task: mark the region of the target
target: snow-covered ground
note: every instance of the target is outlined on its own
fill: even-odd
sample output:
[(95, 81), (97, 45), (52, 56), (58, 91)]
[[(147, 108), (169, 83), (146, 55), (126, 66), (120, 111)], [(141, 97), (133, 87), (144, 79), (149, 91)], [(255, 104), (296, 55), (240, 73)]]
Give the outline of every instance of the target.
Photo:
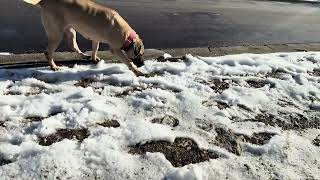
[(10, 53), (6, 52), (0, 52), (0, 56), (5, 56), (12, 55)]
[(64, 67), (58, 72), (52, 72), (48, 67), (23, 69), (0, 69), (0, 179), (227, 179), (320, 179), (320, 52), (302, 52), (301, 53), (253, 54), (234, 55), (219, 57), (194, 57), (188, 54), (184, 60), (177, 62), (158, 62), (154, 60), (146, 61), (143, 71), (153, 74), (149, 77), (136, 77), (122, 64), (107, 64), (102, 61), (96, 65), (76, 65), (72, 68)]

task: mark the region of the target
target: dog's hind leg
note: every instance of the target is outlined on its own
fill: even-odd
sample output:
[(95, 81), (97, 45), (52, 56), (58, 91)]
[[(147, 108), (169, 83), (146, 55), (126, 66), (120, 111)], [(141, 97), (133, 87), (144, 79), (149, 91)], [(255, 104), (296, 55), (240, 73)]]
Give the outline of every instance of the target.
[(45, 30), (47, 34), (48, 40), (48, 45), (45, 54), (49, 64), (52, 70), (58, 70), (59, 68), (55, 63), (53, 59), (53, 54), (59, 45), (63, 37), (63, 27), (56, 19), (53, 14), (50, 13), (45, 11), (42, 11), (41, 16), (43, 25)]
[(92, 54), (91, 59), (95, 62), (101, 61), (100, 60), (100, 59), (97, 55), (97, 54), (99, 47), (99, 42), (95, 41), (92, 41)]
[(84, 53), (80, 50), (76, 40), (76, 32), (72, 27), (68, 27), (65, 29), (65, 33), (67, 37), (68, 45), (72, 50), (81, 55), (82, 58), (86, 59), (90, 59), (91, 56)]

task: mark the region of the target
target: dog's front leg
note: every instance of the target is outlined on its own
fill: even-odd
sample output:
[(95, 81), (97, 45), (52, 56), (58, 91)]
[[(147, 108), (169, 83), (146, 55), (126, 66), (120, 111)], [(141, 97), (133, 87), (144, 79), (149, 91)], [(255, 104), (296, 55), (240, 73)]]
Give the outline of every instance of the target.
[(122, 62), (127, 65), (128, 68), (137, 76), (144, 76), (144, 73), (139, 70), (131, 61), (122, 51), (123, 50), (117, 49), (113, 49), (112, 52), (119, 57)]
[(100, 59), (97, 55), (97, 54), (99, 47), (99, 42), (95, 41), (92, 41), (92, 51), (91, 60), (92, 60), (97, 63), (99, 60), (100, 62)]
[(55, 70), (53, 71), (59, 70), (59, 68), (55, 63), (53, 59), (53, 54), (54, 52), (57, 48), (59, 44), (62, 39), (63, 32), (61, 31), (60, 33), (59, 31), (55, 34), (48, 34), (48, 45), (45, 54), (47, 60), (52, 70)]

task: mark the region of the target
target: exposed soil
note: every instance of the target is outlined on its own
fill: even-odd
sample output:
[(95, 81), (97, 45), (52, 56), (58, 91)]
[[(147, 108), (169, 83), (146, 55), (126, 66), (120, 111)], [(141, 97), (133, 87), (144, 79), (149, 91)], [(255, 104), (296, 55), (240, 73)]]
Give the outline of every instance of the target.
[(217, 105), (217, 106), (220, 110), (229, 108), (232, 107), (227, 104), (227, 103), (220, 101), (216, 101)]
[(54, 91), (50, 90), (49, 90), (43, 87), (39, 86), (32, 86), (32, 90), (31, 88), (30, 92), (29, 92), (24, 95), (28, 96), (37, 95), (43, 92), (48, 94)]
[(147, 88), (138, 87), (140, 86), (134, 86), (136, 87), (131, 87), (120, 93), (118, 93), (114, 96), (119, 97), (127, 96), (135, 92), (141, 92)]
[(181, 167), (189, 164), (193, 164), (201, 162), (208, 161), (211, 159), (216, 159), (220, 157), (217, 153), (206, 150), (203, 150), (199, 149), (198, 145), (191, 139), (187, 138), (176, 138), (174, 142), (172, 143), (164, 141), (156, 141), (148, 143), (141, 145), (140, 144), (130, 147), (130, 149), (129, 153), (134, 154), (138, 154), (142, 155), (146, 153), (147, 152), (152, 152), (150, 153), (158, 152), (163, 153), (167, 160), (171, 162), (171, 164), (175, 167)]
[(1, 153), (0, 155), (0, 166), (1, 166), (12, 163), (12, 161), (3, 159), (1, 156)]
[(212, 101), (208, 100), (204, 100), (206, 101), (202, 101), (202, 105), (206, 107), (210, 107), (214, 105), (215, 105)]
[(270, 73), (266, 74), (266, 77), (270, 77), (278, 79), (285, 79), (283, 78), (287, 73), (287, 72), (283, 70), (278, 69)]
[(257, 88), (261, 88), (269, 84), (270, 84), (270, 88), (271, 87), (274, 87), (269, 83), (271, 82), (269, 82), (265, 80), (248, 80), (246, 81), (249, 86), (252, 87)]
[(182, 91), (174, 88), (166, 87), (162, 87), (161, 85), (157, 84), (148, 84), (148, 86), (143, 87), (139, 86), (135, 86), (126, 88), (127, 89), (123, 91), (123, 92), (115, 94), (114, 96), (119, 97), (127, 96), (135, 92), (142, 92), (144, 90), (154, 88), (158, 88), (163, 90), (167, 90), (175, 93), (178, 93)]
[(272, 133), (262, 132), (264, 133), (255, 133), (250, 136), (245, 135), (236, 133), (231, 130), (226, 130), (222, 128), (216, 128), (215, 130), (217, 133), (214, 143), (216, 145), (227, 150), (228, 151), (237, 155), (241, 155), (242, 152), (241, 143), (246, 142), (253, 144), (259, 145), (263, 145), (265, 144), (276, 134)]
[[(234, 105), (230, 105), (222, 101), (216, 101), (217, 104), (216, 104), (219, 109), (221, 110), (229, 108)], [(251, 111), (249, 112), (253, 111), (248, 107), (242, 104), (238, 104), (237, 106), (242, 109), (247, 111)], [(208, 101), (206, 101), (202, 102), (203, 105), (207, 105), (208, 103)], [(210, 105), (206, 107), (212, 106), (215, 104), (209, 104)]]
[(89, 137), (90, 133), (88, 130), (89, 129), (59, 129), (61, 130), (57, 130), (57, 132), (53, 134), (46, 136), (42, 136), (38, 138), (38, 141), (40, 145), (44, 146), (48, 146), (52, 145), (52, 144), (63, 140), (64, 139), (76, 139), (81, 142), (82, 141), (88, 137)]
[(319, 78), (320, 74), (320, 69), (315, 69), (311, 72), (308, 73), (313, 76), (318, 76)]
[(259, 122), (263, 122), (264, 124), (276, 127), (280, 127), (284, 130), (302, 130), (310, 128), (315, 128), (319, 129), (320, 127), (320, 117), (318, 116), (313, 116), (307, 117), (301, 114), (293, 113), (281, 113), (277, 116), (270, 114), (261, 114), (257, 115), (254, 119), (246, 119), (245, 121)]
[[(57, 108), (51, 112), (47, 117), (34, 116), (26, 117), (25, 119), (30, 122), (40, 122), (44, 119), (49, 117), (54, 116), (58, 114), (64, 112), (60, 109)], [(59, 108), (61, 108), (60, 106)]]
[(163, 75), (164, 72), (150, 72), (152, 73), (145, 74), (146, 79), (147, 78), (159, 76)]
[(82, 79), (75, 84), (73, 85), (80, 87), (78, 86), (85, 88), (91, 86), (92, 83), (97, 81), (93, 80), (95, 79), (88, 78), (84, 78), (86, 79)]
[(297, 105), (293, 103), (294, 102), (289, 100), (291, 99), (288, 98), (286, 99), (278, 99), (277, 104), (282, 107), (288, 107), (289, 106), (294, 107), (298, 109), (300, 109)]
[(317, 61), (315, 57), (305, 57), (305, 60), (309, 61), (315, 64), (316, 62), (317, 64)]
[(40, 122), (45, 118), (43, 117), (33, 116), (35, 117), (30, 117), (24, 118), (30, 122)]
[(212, 130), (213, 128), (213, 124), (207, 122), (203, 119), (201, 119), (197, 118), (196, 121), (196, 126), (201, 129), (208, 132)]
[(248, 142), (252, 144), (261, 145), (263, 145), (269, 142), (269, 141), (273, 136), (277, 135), (276, 133), (262, 132), (260, 133), (253, 133), (252, 136), (248, 137), (249, 136), (244, 136), (247, 143)]
[(225, 90), (229, 88), (231, 83), (235, 83), (231, 80), (225, 79), (215, 79), (209, 80), (199, 79), (195, 79), (196, 82), (203, 84), (210, 87), (210, 88), (214, 90), (215, 93), (219, 93), (220, 94)]
[(319, 147), (320, 145), (320, 133), (312, 142), (314, 145)]
[(108, 120), (102, 123), (98, 123), (98, 125), (109, 128), (111, 127), (116, 128), (120, 127), (120, 125), (118, 121), (114, 120)]
[(178, 119), (174, 117), (169, 115), (166, 115), (160, 118), (155, 118), (151, 120), (152, 123), (163, 124), (168, 125), (172, 127), (175, 127), (179, 125), (179, 121)]
[(214, 90), (216, 94), (217, 93), (222, 93), (222, 92), (230, 87), (229, 83), (230, 85), (230, 83), (224, 80), (223, 81), (217, 80), (215, 78), (215, 80), (208, 82), (210, 86), (210, 88)]
[(220, 110), (230, 108), (231, 106), (224, 102), (220, 101), (216, 101), (206, 100), (207, 101), (203, 101), (202, 104), (203, 106), (208, 107), (217, 106)]
[[(31, 86), (30, 92), (27, 92), (23, 95), (27, 96), (30, 96), (37, 95), (41, 93), (47, 93), (45, 94), (55, 93), (59, 91), (48, 89), (44, 87), (36, 85), (32, 85), (32, 88)], [(17, 91), (11, 90), (9, 90), (9, 91), (4, 94), (7, 95), (22, 95), (22, 93)]]
[(9, 91), (3, 94), (6, 95), (12, 95), (13, 96), (18, 95), (22, 95), (22, 93), (21, 92), (13, 91)]
[(242, 104), (238, 104), (238, 107), (247, 111), (251, 111), (249, 112), (253, 111), (248, 107)]
[(0, 121), (0, 127), (6, 127), (5, 122), (6, 121)]
[(185, 56), (179, 57), (174, 57), (166, 58), (163, 56), (161, 56), (155, 59), (159, 62), (180, 62), (186, 59), (186, 57)]

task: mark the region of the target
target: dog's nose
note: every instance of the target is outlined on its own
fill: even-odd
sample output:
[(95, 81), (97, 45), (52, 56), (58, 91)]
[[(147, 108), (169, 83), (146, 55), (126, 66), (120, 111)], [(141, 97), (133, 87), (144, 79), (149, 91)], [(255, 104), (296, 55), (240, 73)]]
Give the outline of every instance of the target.
[(138, 67), (140, 67), (144, 65), (144, 60), (142, 56), (140, 56), (132, 60), (134, 64)]

